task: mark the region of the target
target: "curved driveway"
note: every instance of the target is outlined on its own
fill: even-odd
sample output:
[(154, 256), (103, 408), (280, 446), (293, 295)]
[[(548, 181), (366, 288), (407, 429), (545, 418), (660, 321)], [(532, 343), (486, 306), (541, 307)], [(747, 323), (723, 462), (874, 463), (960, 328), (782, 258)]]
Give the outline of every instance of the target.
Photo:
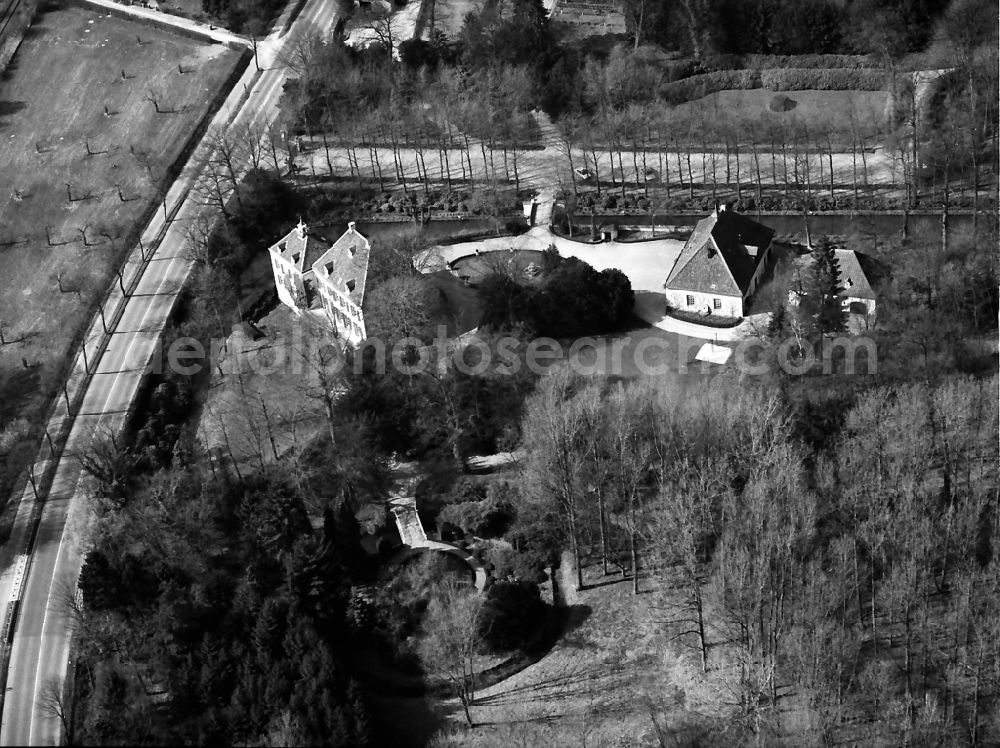
[(554, 244), (562, 257), (576, 257), (586, 262), (599, 271), (610, 268), (619, 269), (628, 277), (636, 294), (634, 312), (640, 319), (657, 328), (684, 336), (708, 340), (731, 341), (743, 338), (750, 332), (753, 322), (748, 320), (733, 328), (712, 328), (666, 316), (663, 287), (668, 274), (685, 243), (675, 239), (654, 239), (636, 242), (606, 242), (591, 244), (573, 241), (554, 234), (545, 226), (536, 226), (523, 235), (491, 238), (477, 241), (433, 247), (417, 255), (413, 264), (423, 272), (427, 273), (445, 269), (458, 258), (485, 252), (502, 252), (512, 250), (543, 250)]

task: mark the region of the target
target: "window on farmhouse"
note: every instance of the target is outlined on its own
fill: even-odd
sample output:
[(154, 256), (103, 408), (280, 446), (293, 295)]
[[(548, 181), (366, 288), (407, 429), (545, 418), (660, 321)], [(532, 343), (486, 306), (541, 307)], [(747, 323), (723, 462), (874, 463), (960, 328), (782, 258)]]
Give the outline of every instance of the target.
[(694, 306), (695, 302), (694, 296), (692, 295), (686, 295), (686, 302), (687, 306)]
[(714, 297), (713, 302), (713, 308), (716, 309), (721, 309), (722, 305), (720, 299)]

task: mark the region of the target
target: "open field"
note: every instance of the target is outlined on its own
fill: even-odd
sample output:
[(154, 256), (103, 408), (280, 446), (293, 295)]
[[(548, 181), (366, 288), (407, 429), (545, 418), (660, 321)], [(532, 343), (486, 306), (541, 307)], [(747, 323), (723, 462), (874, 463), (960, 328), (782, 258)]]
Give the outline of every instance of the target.
[[(876, 132), (884, 121), (889, 95), (888, 91), (825, 91), (807, 90), (778, 92), (762, 89), (720, 91), (699, 99), (678, 105), (674, 111), (682, 117), (697, 121), (703, 111), (709, 122), (724, 119), (731, 122), (734, 115), (743, 121), (764, 123), (765, 128), (761, 128), (761, 137), (766, 137), (766, 126), (805, 127), (814, 132), (832, 129), (842, 142), (846, 137), (848, 144), (853, 127), (858, 127), (867, 136)], [(776, 96), (786, 96), (792, 103), (787, 111), (771, 111), (770, 104)]]
[[(74, 338), (90, 318), (95, 300), (108, 286), (145, 220), (155, 209), (175, 163), (237, 63), (239, 53), (218, 45), (208, 45), (119, 18), (70, 7), (40, 13), (0, 82), (0, 298), (0, 316), (6, 345), (0, 346), (0, 428), (15, 417), (37, 418), (57, 387)], [(161, 114), (147, 98), (155, 94)], [(0, 473), (0, 494), (5, 486)]]

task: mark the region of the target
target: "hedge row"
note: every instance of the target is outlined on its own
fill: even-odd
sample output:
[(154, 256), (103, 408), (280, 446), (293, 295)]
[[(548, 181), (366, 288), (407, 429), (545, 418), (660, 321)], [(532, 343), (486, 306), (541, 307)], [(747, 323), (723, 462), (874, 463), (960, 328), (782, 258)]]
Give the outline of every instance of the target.
[(693, 76), (661, 85), (659, 90), (661, 97), (671, 104), (677, 104), (724, 90), (747, 90), (761, 88), (777, 91), (814, 90), (884, 90), (887, 85), (885, 71), (875, 68), (829, 68), (823, 69), (801, 68), (760, 69), (754, 69), (718, 71)]
[(726, 70), (696, 75), (676, 81), (662, 84), (660, 88), (660, 95), (671, 104), (677, 104), (711, 94), (719, 91), (738, 89), (747, 90), (761, 87), (761, 80), (756, 70)]
[(762, 87), (774, 91), (787, 91), (813, 89), (818, 90), (864, 90), (869, 91), (882, 90), (887, 87), (886, 73), (880, 69), (843, 69), (837, 68), (823, 69), (786, 68), (761, 70), (760, 77)]
[(870, 69), (880, 67), (880, 62), (874, 57), (866, 55), (819, 54), (804, 55), (747, 55), (743, 60), (743, 67), (748, 69), (765, 70), (782, 68), (799, 69)]

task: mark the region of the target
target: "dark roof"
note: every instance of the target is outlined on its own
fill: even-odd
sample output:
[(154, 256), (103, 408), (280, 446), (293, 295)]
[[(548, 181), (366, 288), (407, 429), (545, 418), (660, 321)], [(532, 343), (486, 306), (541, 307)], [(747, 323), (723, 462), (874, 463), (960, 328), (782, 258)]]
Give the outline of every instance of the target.
[[(763, 250), (770, 245), (774, 235), (773, 230), (731, 210), (722, 209), (699, 221), (694, 231), (685, 244), (666, 281), (668, 289), (746, 296), (753, 275), (763, 255)], [(747, 247), (755, 247), (759, 250), (751, 254)]]

